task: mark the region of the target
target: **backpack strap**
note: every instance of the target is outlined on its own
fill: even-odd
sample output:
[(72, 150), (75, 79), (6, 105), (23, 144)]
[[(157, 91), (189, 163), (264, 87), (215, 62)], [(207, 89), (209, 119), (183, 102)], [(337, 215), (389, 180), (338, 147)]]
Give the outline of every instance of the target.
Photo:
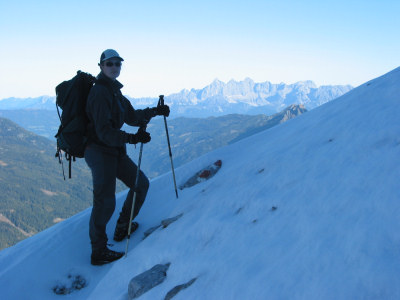
[[(74, 161), (76, 160), (75, 156), (71, 156), (70, 154), (66, 153), (65, 154), (65, 158), (68, 162), (69, 175), (69, 179), (71, 179), (72, 167), (72, 160)], [(57, 147), (57, 151), (55, 156), (58, 157), (59, 161), (59, 162), (62, 166), (62, 170), (64, 179), (65, 181), (65, 175), (63, 163), (62, 157), (62, 153), (61, 149)]]
[(57, 146), (57, 151), (55, 155), (55, 157), (58, 157), (59, 161), (60, 165), (61, 163), (63, 175), (65, 181), (65, 175), (64, 168), (63, 164), (62, 155), (61, 149)]
[[(71, 156), (70, 154), (66, 153), (65, 154), (66, 160), (68, 161), (69, 167), (68, 165), (69, 173), (69, 179), (73, 178), (71, 177), (72, 169), (72, 160), (74, 161), (76, 160), (75, 156)], [(65, 179), (65, 176), (64, 177)]]
[(56, 102), (56, 107), (58, 115), (60, 120), (60, 124), (62, 124), (61, 121), (61, 115), (59, 111), (59, 107), (57, 103), (57, 100)]
[(69, 160), (69, 179), (73, 178), (71, 176), (72, 169), (72, 166), (71, 157)]

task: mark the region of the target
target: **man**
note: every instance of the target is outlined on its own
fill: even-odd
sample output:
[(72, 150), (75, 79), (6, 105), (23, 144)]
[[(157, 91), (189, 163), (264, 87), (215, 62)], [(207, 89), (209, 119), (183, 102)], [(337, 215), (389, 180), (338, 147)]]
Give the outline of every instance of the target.
[[(110, 250), (107, 246), (106, 226), (115, 209), (115, 191), (117, 178), (130, 188), (115, 228), (114, 240), (121, 241), (127, 236), (134, 191), (137, 191), (133, 217), (137, 215), (145, 199), (149, 186), (149, 180), (141, 170), (136, 188), (135, 186), (137, 168), (136, 164), (126, 155), (126, 144), (148, 143), (151, 139), (150, 134), (145, 131), (145, 127), (152, 117), (158, 115), (169, 116), (169, 107), (165, 105), (139, 110), (135, 110), (128, 99), (123, 96), (120, 89), (124, 86), (116, 79), (120, 74), (123, 59), (114, 49), (107, 49), (101, 55), (99, 65), (101, 71), (98, 76), (95, 84), (90, 91), (87, 102), (86, 112), (89, 119), (88, 132), (89, 141), (85, 151), (85, 160), (92, 171), (93, 183), (93, 207), (89, 227), (89, 232), (92, 248), (91, 261), (92, 265), (100, 265), (112, 262), (122, 257), (124, 253)], [(136, 134), (131, 134), (121, 130), (124, 123), (133, 126), (140, 127)], [(133, 221), (131, 231), (137, 230), (138, 224)]]

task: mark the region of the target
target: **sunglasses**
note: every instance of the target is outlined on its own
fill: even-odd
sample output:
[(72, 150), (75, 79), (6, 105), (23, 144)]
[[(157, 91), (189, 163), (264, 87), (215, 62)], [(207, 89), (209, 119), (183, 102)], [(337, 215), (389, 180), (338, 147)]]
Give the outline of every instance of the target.
[(107, 62), (104, 64), (108, 67), (111, 67), (115, 65), (117, 67), (121, 67), (122, 63), (121, 65), (121, 62), (109, 62), (111, 61)]

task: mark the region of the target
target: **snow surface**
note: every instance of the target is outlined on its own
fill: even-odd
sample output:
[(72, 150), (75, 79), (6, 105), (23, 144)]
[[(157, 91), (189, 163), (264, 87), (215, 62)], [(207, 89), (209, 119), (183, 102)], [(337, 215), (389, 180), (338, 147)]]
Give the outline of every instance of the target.
[[(137, 219), (140, 224), (138, 231), (131, 237), (128, 257), (101, 267), (91, 266), (88, 227), (90, 208), (36, 235), (0, 252), (0, 299), (128, 299), (128, 281), (157, 264), (171, 263), (166, 281), (143, 295), (138, 299), (162, 299), (174, 287), (197, 277), (193, 285), (180, 292), (174, 299), (400, 299), (400, 85), (400, 67), (387, 74), (364, 84), (341, 97), (281, 125), (212, 152), (176, 170), (178, 186), (200, 169), (219, 159), (223, 162), (221, 170), (209, 180), (179, 192), (179, 199), (175, 198), (171, 173), (153, 179), (147, 199)], [(88, 286), (67, 296), (56, 296), (51, 289), (56, 285), (67, 281), (68, 274), (84, 276), (88, 281)], [(168, 218), (181, 213), (182, 217), (165, 229), (159, 229), (143, 241), (143, 232)], [(117, 194), (117, 208), (108, 227), (108, 236), (112, 237), (116, 218), (127, 191)], [(111, 248), (124, 251), (126, 241), (116, 244)]]

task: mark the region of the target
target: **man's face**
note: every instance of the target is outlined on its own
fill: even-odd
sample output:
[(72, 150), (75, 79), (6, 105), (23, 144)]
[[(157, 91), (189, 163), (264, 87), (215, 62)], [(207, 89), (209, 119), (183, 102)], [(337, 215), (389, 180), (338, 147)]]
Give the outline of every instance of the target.
[(120, 75), (121, 67), (121, 60), (120, 60), (116, 58), (110, 58), (102, 63), (100, 66), (101, 69), (104, 74), (111, 79), (114, 80)]

